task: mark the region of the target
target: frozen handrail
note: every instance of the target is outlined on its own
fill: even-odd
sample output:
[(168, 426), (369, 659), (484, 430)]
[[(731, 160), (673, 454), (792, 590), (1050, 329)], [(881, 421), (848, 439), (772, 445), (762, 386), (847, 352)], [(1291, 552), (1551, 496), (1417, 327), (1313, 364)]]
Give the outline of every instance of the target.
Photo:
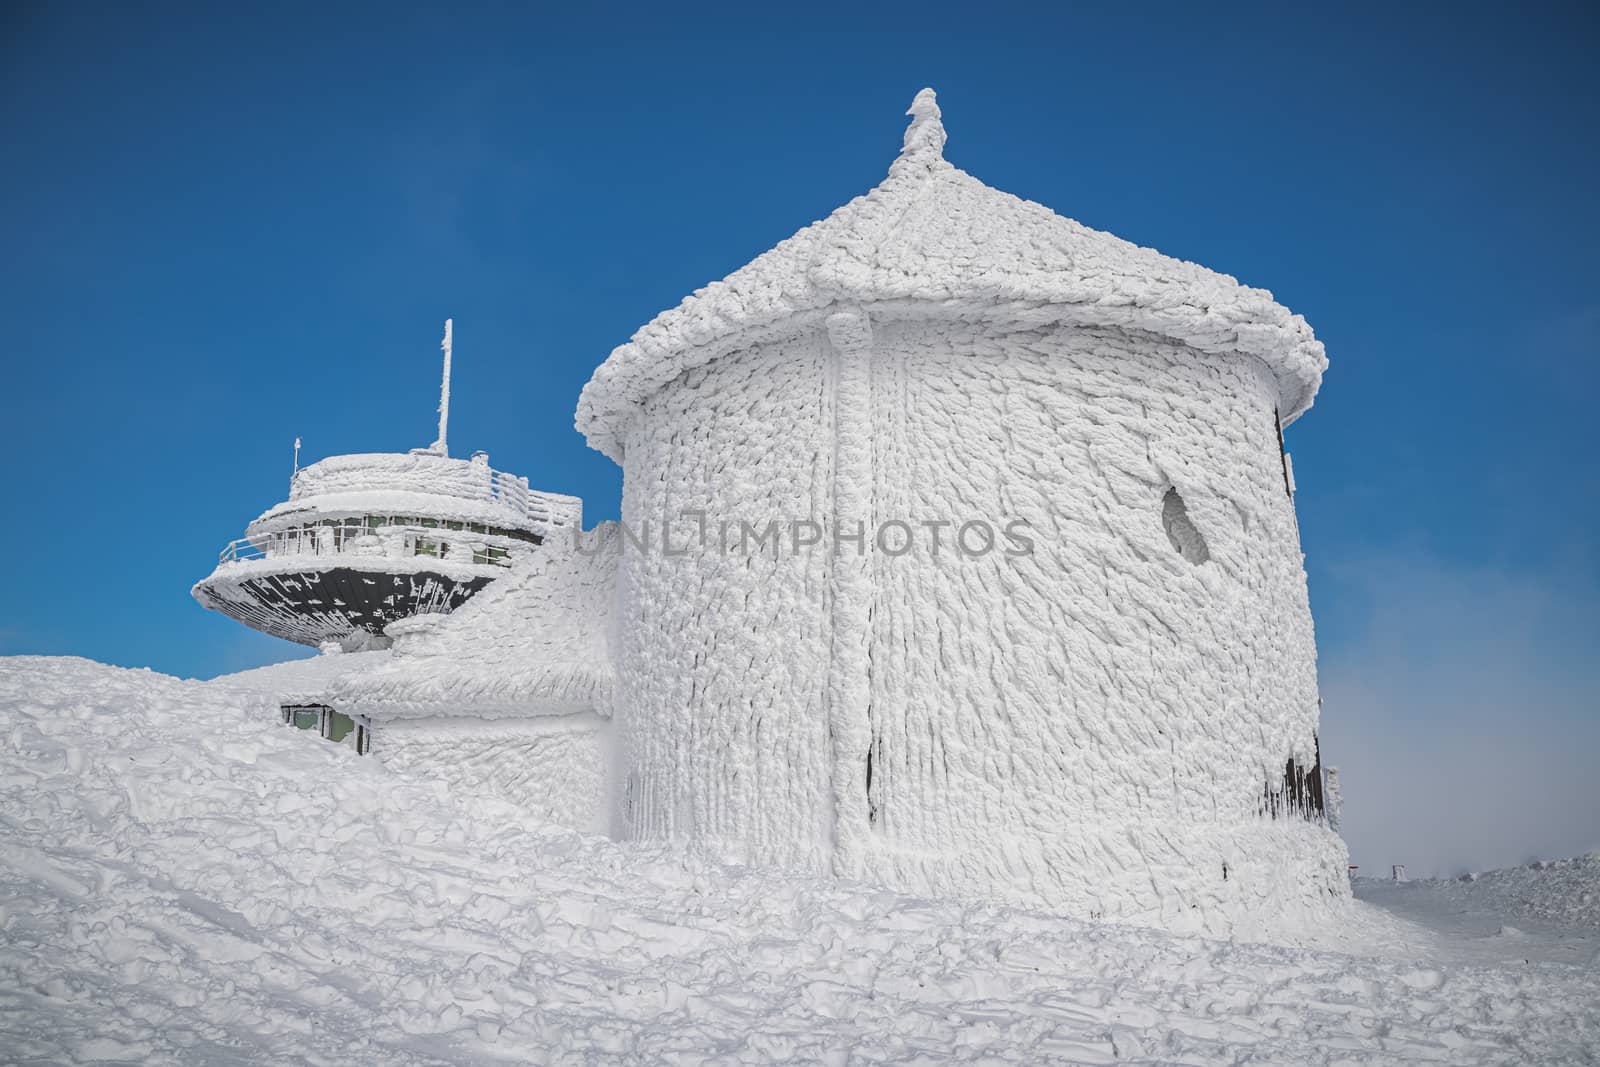
[(457, 460), (426, 454), (381, 454), (334, 456), (300, 469), (291, 480), (290, 501), (298, 501), (331, 494), (398, 491), (493, 503), (507, 510), (516, 519), (560, 529), (581, 524), (581, 499), (531, 490), (527, 478), (491, 468), (485, 462)]
[(419, 516), (372, 515), (341, 522), (327, 520), (232, 540), (219, 554), (219, 564), (295, 556), (372, 555), (378, 557), (415, 554), (432, 555), (434, 551), (414, 551), (418, 542), (435, 547), (450, 544), (453, 558), (458, 550), (479, 551), (490, 558), (485, 561), (501, 563), (504, 550), (519, 544), (537, 544), (560, 528), (549, 523), (541, 530), (502, 527), (491, 523), (441, 519)]

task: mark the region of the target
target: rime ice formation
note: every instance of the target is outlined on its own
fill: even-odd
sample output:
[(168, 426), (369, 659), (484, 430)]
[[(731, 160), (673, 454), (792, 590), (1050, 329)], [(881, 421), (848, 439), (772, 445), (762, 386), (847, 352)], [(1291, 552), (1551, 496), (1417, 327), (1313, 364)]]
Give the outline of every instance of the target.
[(904, 147), (883, 184), (659, 316), (611, 354), (583, 390), (575, 421), (591, 445), (624, 466), (623, 522), (634, 531), (676, 522), (814, 522), (827, 531), (817, 551), (622, 552), (618, 579), (612, 829), (621, 838), (683, 841), (732, 859), (880, 881), (912, 892), (1006, 898), (1078, 914), (1224, 933), (1338, 908), (1348, 899), (1345, 848), (1321, 820), (1315, 646), (1281, 427), (1310, 407), (1327, 360), (1307, 324), (1260, 290), (1104, 234), (987, 186), (943, 160), (945, 134), (932, 91), (914, 101)]
[(438, 435), (430, 450), (440, 455), (448, 455), (447, 435), (450, 397), (450, 382), (453, 347), (453, 320), (447, 319), (445, 325), (445, 333), (440, 346), (444, 356), (440, 400), (438, 408), (439, 420), (439, 428)]
[(395, 769), (419, 769), (435, 776), (486, 786), (548, 821), (597, 833), (606, 830), (607, 733), (613, 707), (608, 633), (617, 555), (615, 524), (604, 524), (586, 536), (583, 553), (566, 537), (548, 540), (539, 555), (518, 563), (510, 573), (450, 615), (421, 616), (390, 626), (396, 640), (390, 655), (370, 669), (346, 673), (320, 692), (318, 700), (371, 723), (374, 756)]
[(1342, 791), (1340, 786), (1337, 768), (1329, 766), (1325, 772), (1325, 809), (1327, 822), (1332, 832), (1339, 833), (1342, 816)]

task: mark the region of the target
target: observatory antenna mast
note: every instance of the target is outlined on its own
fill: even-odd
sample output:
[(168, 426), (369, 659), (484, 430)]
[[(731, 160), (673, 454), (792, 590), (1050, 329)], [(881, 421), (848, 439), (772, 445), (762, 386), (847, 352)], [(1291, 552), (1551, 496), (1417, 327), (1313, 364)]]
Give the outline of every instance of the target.
[(448, 455), (447, 438), (447, 430), (449, 413), (452, 352), (452, 329), (453, 319), (447, 319), (441, 347), (444, 355), (443, 362), (443, 373), (438, 411), (439, 415), (438, 437), (429, 450), (441, 455)]

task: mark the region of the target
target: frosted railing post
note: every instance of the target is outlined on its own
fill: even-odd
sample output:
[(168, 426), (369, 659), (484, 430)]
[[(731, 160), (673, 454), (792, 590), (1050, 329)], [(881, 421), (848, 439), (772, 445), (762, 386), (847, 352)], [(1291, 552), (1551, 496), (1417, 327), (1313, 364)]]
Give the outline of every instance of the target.
[(479, 489), (483, 492), (485, 499), (495, 499), (498, 494), (497, 487), (495, 483), (499, 475), (489, 467), (488, 454), (482, 451), (477, 451), (470, 457), (471, 469)]

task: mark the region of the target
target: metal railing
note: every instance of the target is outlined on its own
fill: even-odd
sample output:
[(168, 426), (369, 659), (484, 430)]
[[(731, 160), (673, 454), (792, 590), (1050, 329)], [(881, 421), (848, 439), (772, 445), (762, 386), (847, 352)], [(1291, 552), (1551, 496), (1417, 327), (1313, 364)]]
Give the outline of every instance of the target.
[[(233, 540), (219, 553), (219, 562), (233, 562), (293, 555), (333, 555), (355, 550), (354, 541), (371, 533), (376, 535), (376, 529), (369, 530), (367, 525), (351, 523), (331, 526), (302, 527)], [(383, 555), (381, 539), (374, 536), (374, 541), (367, 543), (377, 550), (373, 555)]]
[(423, 556), (510, 567), (511, 555), (506, 546), (484, 543), (483, 538), (523, 540), (521, 531), (504, 530), (484, 524), (435, 520), (390, 521), (390, 517), (384, 516), (343, 523), (326, 523), (294, 528), (232, 540), (219, 554), (219, 563), (232, 563), (281, 557), (356, 555), (377, 558)]
[(290, 500), (324, 494), (387, 489), (426, 493), (492, 503), (508, 510), (513, 518), (561, 530), (581, 523), (581, 501), (576, 498), (532, 490), (526, 478), (489, 467), (487, 462), (458, 460), (424, 455), (375, 454), (332, 457), (296, 471), (291, 480)]

